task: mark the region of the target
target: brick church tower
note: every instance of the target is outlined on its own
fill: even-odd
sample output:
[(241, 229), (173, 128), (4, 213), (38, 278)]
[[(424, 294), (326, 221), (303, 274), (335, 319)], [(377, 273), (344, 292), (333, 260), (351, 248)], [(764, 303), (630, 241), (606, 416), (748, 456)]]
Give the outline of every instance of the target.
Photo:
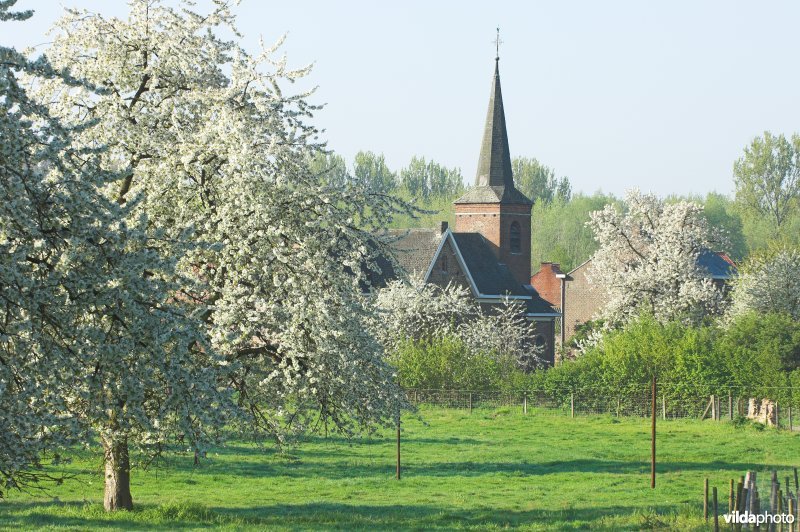
[(520, 284), (525, 285), (530, 283), (531, 269), (531, 216), (532, 202), (522, 193), (515, 188), (514, 184), (499, 76), (499, 59), (497, 57), (475, 184), (462, 197), (455, 201), (455, 232), (480, 233), (490, 244), (499, 262), (505, 264)]

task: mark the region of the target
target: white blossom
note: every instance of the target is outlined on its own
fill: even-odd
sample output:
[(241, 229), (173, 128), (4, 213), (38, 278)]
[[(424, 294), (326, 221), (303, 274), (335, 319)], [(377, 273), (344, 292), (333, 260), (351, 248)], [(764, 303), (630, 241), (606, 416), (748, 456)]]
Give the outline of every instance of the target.
[(407, 281), (394, 280), (377, 293), (376, 303), (380, 313), (375, 328), (377, 334), (390, 353), (407, 340), (438, 338), (449, 335), (456, 336), (463, 341), (470, 353), (503, 357), (510, 357), (523, 369), (532, 369), (542, 364), (542, 348), (534, 344), (534, 328), (524, 319), (524, 307), (510, 300), (485, 311), (473, 298), (468, 289), (451, 284), (443, 288), (433, 284), (427, 284), (415, 277)]
[(604, 209), (592, 213), (588, 226), (592, 228), (600, 248), (593, 255), (588, 279), (596, 286), (607, 293), (608, 299), (599, 316), (611, 327), (626, 323), (644, 312), (650, 313), (661, 322), (676, 319), (696, 320), (717, 311), (721, 295), (696, 260), (701, 251), (712, 248), (715, 237), (711, 232), (698, 204), (685, 201), (667, 203), (651, 195), (634, 190), (627, 193), (625, 201), (626, 208), (623, 212), (616, 205), (607, 205)]
[[(210, 16), (169, 8), (156, 1), (133, 0), (128, 20), (107, 19), (95, 13), (71, 11), (59, 22), (48, 59), (96, 88), (70, 87), (62, 83), (41, 84), (38, 93), (64, 121), (82, 128), (75, 141), (80, 147), (103, 145), (102, 168), (118, 170), (126, 179), (106, 189), (107, 197), (124, 203), (135, 201), (130, 218), (145, 215), (155, 252), (178, 259), (177, 299), (196, 306), (210, 350), (225, 359), (227, 375), (224, 384), (236, 390), (247, 429), (257, 426), (280, 439), (286, 431), (302, 429), (317, 421), (351, 431), (391, 417), (403, 403), (380, 344), (367, 326), (375, 310), (361, 292), (362, 275), (359, 266), (386, 247), (370, 234), (401, 206), (384, 194), (352, 185), (332, 189), (317, 179), (306, 167), (319, 132), (307, 123), (316, 107), (308, 102), (308, 94), (289, 95), (282, 86), (305, 74), (308, 69), (290, 70), (285, 59), (275, 57), (279, 44), (253, 57), (236, 42), (218, 37), (220, 27), (237, 33), (228, 2), (216, 2)], [(192, 228), (193, 250), (182, 250), (186, 228)]]
[(779, 248), (754, 254), (742, 265), (733, 283), (730, 309), (727, 315), (730, 318), (752, 311), (763, 313), (775, 312), (788, 314), (795, 320), (800, 319), (800, 249), (787, 247)]
[[(18, 81), (23, 72), (40, 86), (61, 85), (77, 91), (86, 90), (72, 77), (60, 74), (43, 58), (32, 63), (12, 49), (0, 48), (0, 317), (0, 457), (0, 491), (42, 477), (38, 468), (42, 451), (61, 452), (68, 444), (123, 437), (147, 447), (158, 446), (170, 433), (184, 432), (192, 443), (200, 441), (206, 428), (221, 423), (213, 407), (226, 404), (228, 394), (219, 392), (214, 368), (215, 360), (210, 350), (204, 350), (202, 332), (186, 314), (187, 309), (170, 295), (177, 289), (174, 259), (154, 252), (163, 234), (147, 230), (150, 221), (141, 210), (138, 196), (124, 206), (108, 199), (102, 191), (119, 184), (119, 173), (99, 167), (104, 153), (102, 144), (81, 144), (73, 141), (84, 133), (50, 116), (47, 107), (31, 100)], [(8, 19), (8, 3), (0, 6), (0, 19)], [(175, 248), (184, 254), (183, 243)], [(182, 242), (188, 235), (180, 231)]]

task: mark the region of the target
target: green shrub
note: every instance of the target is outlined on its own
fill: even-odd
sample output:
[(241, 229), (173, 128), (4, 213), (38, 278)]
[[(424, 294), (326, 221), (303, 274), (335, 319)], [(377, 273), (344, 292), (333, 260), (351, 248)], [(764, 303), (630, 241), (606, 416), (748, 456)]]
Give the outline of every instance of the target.
[[(576, 359), (544, 372), (531, 379), (542, 389), (555, 391), (567, 388), (575, 390), (604, 388), (623, 397), (648, 388), (653, 374), (657, 375), (662, 392), (668, 400), (677, 400), (689, 404), (700, 395), (710, 394), (727, 395), (733, 386), (734, 393), (755, 396), (768, 396), (779, 401), (800, 401), (800, 325), (787, 316), (778, 314), (748, 314), (725, 325), (690, 326), (677, 322), (662, 324), (647, 316), (643, 316), (622, 329), (605, 333), (602, 343)], [(799, 391), (792, 395), (792, 388)]]
[(492, 353), (470, 352), (464, 342), (455, 336), (448, 335), (443, 337), (420, 340), (409, 340), (401, 344), (392, 358), (392, 362), (397, 370), (401, 386), (407, 389), (460, 389), (465, 390), (506, 389), (523, 377), (521, 371), (516, 369), (514, 361), (507, 357), (497, 356)]

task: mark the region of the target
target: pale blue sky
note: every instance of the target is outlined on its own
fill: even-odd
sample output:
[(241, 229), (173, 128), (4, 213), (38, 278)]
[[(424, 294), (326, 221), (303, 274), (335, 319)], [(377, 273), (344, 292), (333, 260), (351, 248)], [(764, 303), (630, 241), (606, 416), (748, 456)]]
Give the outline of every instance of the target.
[[(283, 1), (244, 0), (237, 9), (247, 48), (254, 49), (260, 34), (268, 43), (289, 32), (284, 49), (292, 66), (316, 63), (309, 82), (320, 87), (312, 100), (327, 105), (315, 118), (332, 148), (349, 159), (361, 148), (384, 153), (390, 166), (396, 170), (417, 154), (460, 169), (469, 183), (474, 176), (493, 67), (495, 26), (501, 27), (501, 78), (512, 154), (536, 157), (571, 179), (575, 190), (590, 192), (600, 189), (618, 194), (633, 186), (661, 194), (733, 192), (732, 163), (751, 139), (765, 130), (788, 133), (800, 130), (798, 54), (800, 50), (800, 3), (787, 1), (661, 1), (457, 2), (405, 0), (401, 2)], [(19, 0), (17, 7), (37, 10), (35, 17), (23, 23), (0, 23), (0, 42), (20, 48), (48, 41), (45, 32), (65, 6), (77, 6), (112, 15), (125, 14), (124, 1), (70, 0)]]

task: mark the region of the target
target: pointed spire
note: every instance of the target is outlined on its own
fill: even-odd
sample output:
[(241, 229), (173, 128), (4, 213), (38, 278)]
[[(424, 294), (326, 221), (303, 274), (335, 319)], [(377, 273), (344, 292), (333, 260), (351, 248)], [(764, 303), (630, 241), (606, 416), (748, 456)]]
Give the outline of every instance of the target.
[(502, 186), (514, 189), (512, 169), (504, 112), (499, 73), (499, 57), (496, 57), (495, 69), (478, 166), (475, 184), (477, 186)]

